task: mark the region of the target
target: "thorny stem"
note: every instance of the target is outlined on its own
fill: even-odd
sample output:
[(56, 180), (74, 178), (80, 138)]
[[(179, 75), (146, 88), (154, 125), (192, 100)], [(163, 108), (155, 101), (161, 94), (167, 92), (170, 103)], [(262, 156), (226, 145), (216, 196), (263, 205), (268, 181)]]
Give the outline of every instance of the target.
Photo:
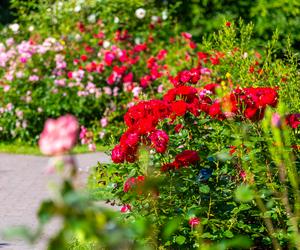
[(212, 200), (210, 195), (209, 206), (207, 214), (207, 219), (211, 218), (210, 217), (211, 208), (212, 202), (211, 203)]

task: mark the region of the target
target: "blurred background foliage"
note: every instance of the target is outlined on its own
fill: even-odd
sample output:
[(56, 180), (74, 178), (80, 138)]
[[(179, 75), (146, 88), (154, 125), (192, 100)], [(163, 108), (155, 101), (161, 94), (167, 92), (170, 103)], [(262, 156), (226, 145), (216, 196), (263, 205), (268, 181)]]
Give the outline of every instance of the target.
[(1, 0), (0, 5), (0, 27), (1, 27), (6, 24), (11, 22), (13, 19), (13, 15), (12, 17), (13, 12), (10, 8), (10, 1), (8, 0)]
[(249, 0), (245, 1), (225, 0), (190, 0), (186, 1), (168, 0), (167, 5), (175, 7), (175, 17), (183, 28), (189, 31), (195, 36), (199, 38), (204, 34), (209, 35), (216, 30), (219, 26), (223, 24), (224, 19), (231, 21), (237, 20), (241, 17), (246, 23), (252, 22), (256, 25), (254, 30), (256, 41), (258, 44), (264, 41), (270, 40), (275, 29), (278, 29), (282, 44), (284, 46), (285, 39), (288, 34), (290, 34), (295, 48), (299, 50), (300, 48), (300, 14), (300, 1), (296, 0)]
[[(70, 0), (65, 2), (75, 5), (82, 4), (86, 10), (91, 7), (96, 14), (108, 12), (112, 14), (122, 15), (122, 11), (142, 7), (150, 10), (154, 8), (159, 9), (168, 9), (170, 18), (174, 21), (179, 29), (191, 32), (196, 40), (200, 40), (201, 36), (210, 36), (219, 27), (224, 23), (224, 19), (231, 21), (235, 21), (241, 18), (247, 23), (252, 21), (255, 25), (255, 45), (260, 45), (265, 41), (270, 40), (275, 29), (279, 30), (279, 40), (281, 44), (281, 48), (285, 48), (286, 38), (290, 34), (293, 46), (296, 50), (300, 50), (300, 1), (296, 0), (248, 0), (244, 1), (226, 0), (89, 0), (85, 1), (77, 0)], [(54, 12), (45, 15), (46, 8), (50, 5), (55, 5), (56, 0), (31, 0), (27, 1), (21, 0), (2, 0), (0, 4), (0, 24), (4, 25), (13, 21), (15, 17), (21, 21), (28, 20), (39, 20), (42, 28), (45, 24), (44, 20), (53, 26), (56, 22), (53, 16)]]

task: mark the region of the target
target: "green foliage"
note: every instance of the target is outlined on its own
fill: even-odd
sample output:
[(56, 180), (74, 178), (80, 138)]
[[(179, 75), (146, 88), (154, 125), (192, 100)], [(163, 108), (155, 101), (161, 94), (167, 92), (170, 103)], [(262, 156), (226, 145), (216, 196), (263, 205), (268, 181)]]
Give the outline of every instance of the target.
[[(174, 18), (181, 26), (183, 30), (190, 30), (192, 34), (199, 38), (203, 36), (211, 36), (225, 20), (236, 22), (239, 18), (243, 18), (247, 23), (252, 22), (256, 25), (254, 26), (255, 34), (255, 39), (252, 41), (255, 45), (260, 46), (272, 38), (272, 34), (276, 28), (278, 29), (280, 38), (281, 49), (284, 50), (286, 43), (287, 35), (290, 34), (292, 43), (295, 49), (299, 50), (300, 35), (299, 28), (300, 20), (299, 16), (300, 10), (300, 3), (296, 0), (257, 0), (249, 1), (209, 0), (211, 1), (193, 0), (181, 1), (169, 0), (168, 5), (172, 6), (175, 10)], [(157, 1), (158, 5), (161, 1)]]

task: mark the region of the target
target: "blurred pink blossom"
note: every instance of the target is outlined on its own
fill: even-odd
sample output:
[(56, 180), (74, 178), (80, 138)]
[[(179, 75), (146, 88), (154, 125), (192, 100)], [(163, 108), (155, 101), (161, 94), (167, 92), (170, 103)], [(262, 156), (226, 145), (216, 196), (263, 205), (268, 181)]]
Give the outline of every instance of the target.
[(29, 77), (29, 81), (34, 82), (39, 80), (39, 77), (36, 75), (32, 75)]
[(189, 225), (193, 228), (198, 225), (200, 224), (200, 219), (196, 217), (194, 217), (189, 220)]
[(105, 117), (100, 120), (101, 125), (103, 128), (107, 126), (108, 124), (108, 119)]
[(121, 214), (122, 213), (130, 212), (131, 210), (131, 206), (128, 204), (126, 204), (122, 206), (120, 210)]
[(63, 154), (71, 150), (75, 145), (77, 140), (79, 127), (77, 119), (73, 116), (68, 114), (57, 119), (48, 119), (45, 124), (44, 129), (40, 136), (39, 142), (39, 146), (42, 153), (46, 155), (58, 155)]
[(93, 151), (92, 152), (96, 151), (96, 145), (94, 143), (90, 143), (88, 146), (89, 151)]
[(279, 114), (278, 113), (274, 113), (272, 117), (271, 122), (272, 126), (277, 127), (279, 128), (281, 125), (281, 118)]
[(106, 133), (102, 131), (100, 132), (99, 133), (99, 138), (102, 139), (104, 138), (105, 134)]
[(158, 86), (157, 91), (159, 93), (163, 93), (163, 85), (162, 84)]
[(111, 95), (112, 93), (112, 91), (110, 87), (103, 87), (104, 93), (107, 95)]

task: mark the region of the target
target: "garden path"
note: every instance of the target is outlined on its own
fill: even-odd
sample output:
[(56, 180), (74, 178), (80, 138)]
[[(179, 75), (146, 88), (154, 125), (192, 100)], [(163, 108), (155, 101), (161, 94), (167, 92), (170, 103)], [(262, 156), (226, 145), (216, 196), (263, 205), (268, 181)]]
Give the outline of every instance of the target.
[[(50, 196), (48, 185), (49, 181), (56, 181), (54, 175), (52, 176), (46, 173), (45, 169), (49, 162), (49, 158), (40, 156), (5, 154), (0, 154), (0, 250), (44, 250), (46, 239), (50, 237), (50, 235), (54, 233), (60, 221), (52, 221), (52, 223), (48, 225), (46, 233), (38, 244), (34, 246), (28, 246), (23, 240), (5, 241), (1, 236), (1, 231), (10, 226), (26, 225), (35, 228), (37, 225), (36, 212), (41, 201)], [(75, 155), (76, 160), (78, 164), (81, 179), (86, 180), (89, 168), (96, 165), (98, 161), (105, 163), (109, 162), (109, 157), (103, 153), (100, 152), (94, 153)]]

